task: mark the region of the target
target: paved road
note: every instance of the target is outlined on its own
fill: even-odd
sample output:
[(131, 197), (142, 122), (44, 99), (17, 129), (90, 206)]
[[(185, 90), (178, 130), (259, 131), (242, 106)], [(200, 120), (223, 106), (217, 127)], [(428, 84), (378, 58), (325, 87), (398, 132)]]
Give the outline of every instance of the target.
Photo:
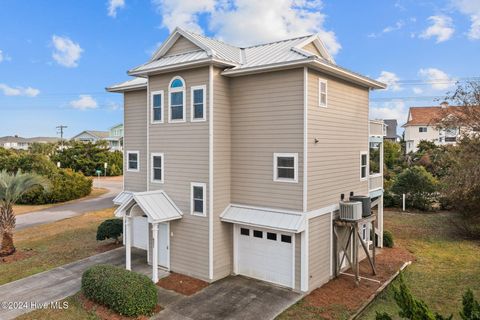
[(17, 216), (16, 230), (20, 230), (26, 228), (38, 225), (49, 223), (79, 215), (87, 212), (105, 209), (113, 207), (113, 198), (122, 191), (123, 185), (121, 179), (108, 179), (94, 179), (94, 186), (97, 187), (110, 189), (108, 190), (110, 191), (98, 197), (74, 201), (65, 204), (42, 210)]
[[(0, 319), (4, 320), (13, 319), (21, 314), (29, 312), (34, 309), (35, 304), (39, 305), (48, 304), (65, 298), (74, 294), (80, 290), (81, 286), (81, 277), (84, 271), (89, 267), (100, 263), (124, 266), (125, 262), (125, 249), (122, 247), (117, 249), (96, 255), (47, 271), (40, 273), (0, 286), (0, 298), (1, 302), (26, 302), (25, 304), (21, 304), (22, 308), (8, 308), (13, 305), (3, 304), (0, 308)], [(151, 266), (147, 265), (146, 258), (146, 251), (132, 248), (132, 270), (146, 275), (151, 277)], [(159, 278), (169, 275), (166, 271), (159, 270)]]

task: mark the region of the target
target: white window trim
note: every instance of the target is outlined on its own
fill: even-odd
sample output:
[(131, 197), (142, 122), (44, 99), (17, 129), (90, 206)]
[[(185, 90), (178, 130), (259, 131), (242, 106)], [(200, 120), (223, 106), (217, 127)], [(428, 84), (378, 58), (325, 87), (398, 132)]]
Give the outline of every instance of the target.
[[(191, 188), (190, 197), (191, 206), (190, 211), (191, 215), (206, 217), (206, 184), (204, 183), (191, 182), (191, 185), (190, 190)], [(194, 187), (202, 187), (203, 189), (203, 213), (195, 212), (194, 209)]]
[[(164, 100), (164, 91), (162, 90), (158, 90), (160, 91), (155, 91), (151, 92), (150, 108), (151, 116), (151, 124), (157, 124), (164, 123), (164, 111), (165, 107)], [(154, 95), (161, 95), (161, 120), (154, 120)]]
[[(190, 92), (190, 96), (191, 104), (190, 106), (191, 122), (201, 122), (206, 121), (206, 85), (201, 85), (197, 86), (192, 86)], [(199, 89), (203, 90), (203, 117), (201, 118), (194, 118), (194, 90), (199, 90)]]
[[(360, 181), (363, 181), (368, 180), (369, 174), (369, 160), (368, 151), (362, 151), (360, 152), (359, 167), (359, 171)], [(362, 177), (362, 156), (365, 155), (366, 155), (366, 164), (365, 177)]]
[[(127, 151), (126, 166), (127, 170), (125, 171), (132, 172), (139, 172), (140, 170), (140, 152), (138, 151)], [(129, 166), (129, 155), (132, 154), (136, 154), (137, 156), (137, 169), (130, 169)]]
[[(273, 156), (273, 181), (277, 182), (298, 183), (298, 153), (274, 153)], [(278, 163), (277, 158), (280, 157), (293, 157), (294, 159), (294, 179), (279, 178), (278, 175), (277, 165)]]
[[(327, 108), (328, 104), (328, 81), (325, 79), (318, 78), (318, 106), (322, 108)], [(321, 84), (324, 83), (325, 85), (325, 94), (326, 98), (325, 105), (322, 105), (321, 102)]]
[[(150, 163), (151, 169), (151, 182), (154, 183), (162, 183), (163, 185), (164, 181), (165, 168), (164, 164), (165, 160), (164, 153), (151, 153), (151, 159)], [(154, 177), (154, 163), (153, 158), (156, 156), (160, 156), (161, 158), (161, 170), (162, 168), (161, 175), (161, 180), (155, 180)]]
[[(180, 76), (176, 76), (171, 79), (171, 80), (169, 84), (168, 107), (168, 122), (171, 123), (181, 123), (186, 122), (186, 84), (185, 80), (181, 77)], [(171, 118), (172, 114), (171, 109), (171, 94), (178, 92), (183, 92), (183, 96), (182, 94), (183, 99), (182, 104), (183, 102), (183, 113), (182, 111), (183, 118), (181, 119), (176, 119), (172, 120)], [(173, 81), (177, 80), (177, 79), (181, 80), (183, 84), (183, 87), (179, 88), (171, 88), (171, 85)]]

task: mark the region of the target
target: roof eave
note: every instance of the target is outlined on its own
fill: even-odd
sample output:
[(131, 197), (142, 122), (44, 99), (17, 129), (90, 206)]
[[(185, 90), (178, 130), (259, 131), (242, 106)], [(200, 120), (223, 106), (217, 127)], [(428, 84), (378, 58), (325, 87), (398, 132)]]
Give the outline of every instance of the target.
[(139, 85), (121, 86), (116, 87), (114, 86), (110, 87), (106, 87), (105, 89), (107, 92), (118, 93), (122, 93), (128, 91), (132, 91), (141, 89), (145, 89), (147, 87), (147, 83)]

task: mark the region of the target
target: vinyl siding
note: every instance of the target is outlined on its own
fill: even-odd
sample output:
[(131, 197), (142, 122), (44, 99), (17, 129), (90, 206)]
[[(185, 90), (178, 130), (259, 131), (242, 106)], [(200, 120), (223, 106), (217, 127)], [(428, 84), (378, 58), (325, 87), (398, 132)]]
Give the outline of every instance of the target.
[(174, 55), (189, 52), (198, 50), (202, 50), (200, 48), (184, 37), (180, 36), (177, 40), (172, 46), (165, 54), (165, 56), (172, 55)]
[(322, 57), (321, 53), (319, 51), (316, 46), (315, 46), (313, 42), (310, 42), (310, 43), (303, 47), (302, 49), (303, 49), (314, 54), (320, 56), (318, 57)]
[(231, 202), (230, 196), (231, 192), (231, 117), (230, 92), (230, 79), (225, 77), (220, 74), (222, 70), (217, 68), (213, 68), (213, 85), (214, 89), (213, 110), (214, 110), (213, 117), (213, 178), (214, 184), (213, 215), (213, 246), (214, 264), (213, 277), (215, 280), (227, 276), (232, 272), (233, 266), (233, 225), (229, 223), (225, 223), (221, 222), (219, 216)]
[[(298, 210), (302, 210), (303, 156), (303, 69), (294, 69), (278, 72), (274, 72), (245, 76), (231, 79), (232, 125), (232, 158), (231, 195), (233, 203)], [(273, 153), (298, 153), (298, 183), (273, 182)]]
[(295, 284), (294, 288), (297, 292), (301, 290), (301, 235), (302, 234), (298, 233), (294, 235), (295, 237)]
[[(124, 93), (124, 120), (125, 124), (124, 133), (124, 149), (125, 153), (124, 162), (124, 189), (130, 191), (146, 191), (147, 189), (146, 177), (147, 163), (146, 147), (147, 135), (146, 125), (147, 121), (147, 90), (140, 90), (138, 91), (129, 91)], [(140, 172), (131, 172), (126, 170), (127, 151), (139, 151), (140, 165)]]
[[(307, 206), (309, 211), (317, 209), (337, 203), (342, 193), (347, 197), (352, 190), (356, 194), (368, 195), (368, 181), (360, 181), (360, 151), (368, 151), (369, 136), (368, 127), (369, 89), (356, 86), (320, 73), (316, 71), (308, 69), (308, 134), (307, 138), (308, 158), (308, 195)], [(318, 107), (318, 78), (327, 79), (327, 108)], [(315, 138), (319, 140), (318, 144), (314, 142)]]
[(331, 214), (326, 214), (321, 216), (316, 217), (309, 220), (309, 290), (312, 290), (327, 282), (330, 278), (330, 265), (332, 257), (331, 248)]
[[(209, 260), (208, 249), (208, 217), (195, 216), (190, 214), (191, 201), (190, 196), (191, 182), (205, 183), (207, 187), (204, 191), (207, 211), (209, 206), (208, 201), (208, 121), (191, 123), (190, 118), (190, 86), (207, 85), (205, 106), (207, 111), (208, 91), (208, 68), (199, 68), (153, 76), (149, 77), (149, 86), (151, 91), (164, 90), (164, 103), (163, 116), (166, 121), (162, 124), (149, 124), (150, 144), (150, 153), (159, 152), (164, 153), (164, 184), (150, 183), (150, 190), (164, 189), (184, 214), (181, 220), (171, 222), (171, 267), (172, 271), (194, 276), (203, 279), (208, 279)], [(168, 103), (169, 99), (168, 88), (169, 83), (174, 76), (180, 76), (185, 80), (186, 90), (186, 123), (168, 123)]]

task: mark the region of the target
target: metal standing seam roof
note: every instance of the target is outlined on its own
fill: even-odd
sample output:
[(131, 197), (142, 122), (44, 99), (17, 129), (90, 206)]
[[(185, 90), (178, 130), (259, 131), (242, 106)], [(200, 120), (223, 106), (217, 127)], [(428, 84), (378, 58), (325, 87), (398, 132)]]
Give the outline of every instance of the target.
[(124, 203), (125, 201), (129, 200), (133, 197), (133, 193), (129, 191), (122, 191), (112, 200), (115, 205), (120, 205)]
[(209, 58), (208, 54), (203, 50), (194, 51), (170, 56), (165, 56), (155, 61), (146, 63), (131, 70), (131, 72), (145, 71), (150, 69), (154, 69), (162, 67), (174, 65), (182, 63), (190, 62)]
[(112, 91), (121, 90), (127, 88), (133, 88), (142, 87), (147, 85), (147, 79), (145, 78), (137, 77), (139, 78), (134, 78), (121, 83), (118, 83), (111, 86), (107, 88), (108, 91)]
[(118, 217), (124, 216), (128, 210), (136, 203), (148, 218), (149, 222), (154, 223), (158, 223), (182, 218), (183, 213), (163, 190), (156, 190), (158, 191), (138, 192), (132, 194), (132, 198), (123, 202), (121, 206), (115, 210), (115, 215)]
[(231, 205), (220, 217), (222, 221), (236, 224), (240, 224), (278, 230), (283, 231), (297, 233), (305, 230), (305, 214), (279, 210), (256, 208), (246, 207), (239, 205)]

